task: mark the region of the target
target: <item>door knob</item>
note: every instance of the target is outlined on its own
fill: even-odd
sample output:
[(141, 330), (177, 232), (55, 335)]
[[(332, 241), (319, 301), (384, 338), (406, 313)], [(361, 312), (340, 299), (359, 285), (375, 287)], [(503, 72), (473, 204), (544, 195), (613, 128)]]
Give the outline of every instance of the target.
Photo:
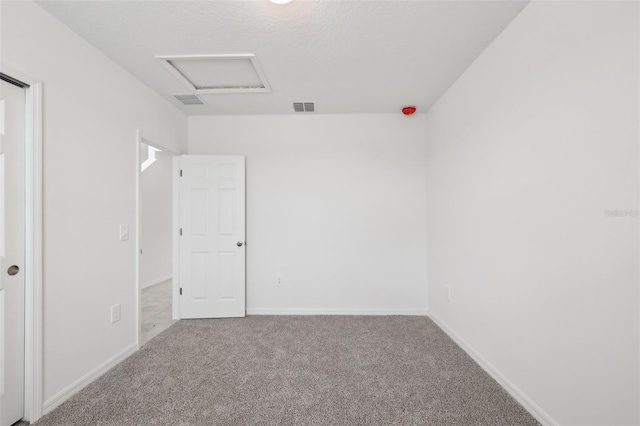
[(240, 247), (244, 246), (243, 245), (243, 242), (237, 242), (237, 246)]
[(8, 275), (12, 276), (16, 275), (19, 271), (19, 267), (15, 265), (13, 265), (9, 267), (7, 271)]

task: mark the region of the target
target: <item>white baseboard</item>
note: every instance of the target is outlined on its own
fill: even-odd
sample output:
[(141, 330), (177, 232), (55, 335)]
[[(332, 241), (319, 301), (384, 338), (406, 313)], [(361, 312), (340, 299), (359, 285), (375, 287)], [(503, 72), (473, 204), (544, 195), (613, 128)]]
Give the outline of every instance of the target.
[(433, 313), (428, 313), (427, 316), (431, 319), (482, 368), (495, 380), (518, 402), (535, 418), (544, 426), (558, 426), (559, 424), (520, 389), (514, 384), (469, 344), (448, 327)]
[(297, 309), (261, 308), (248, 308), (246, 312), (249, 315), (374, 315), (383, 316), (394, 315), (417, 316), (427, 316), (427, 310), (395, 309), (303, 309)]
[(49, 413), (82, 389), (88, 385), (132, 354), (137, 350), (138, 343), (136, 342), (123, 350), (107, 361), (85, 375), (75, 382), (66, 387), (52, 397), (45, 401), (43, 409), (43, 415)]
[(172, 278), (172, 274), (168, 274), (163, 276), (141, 283), (141, 289), (144, 289), (159, 283), (163, 282)]

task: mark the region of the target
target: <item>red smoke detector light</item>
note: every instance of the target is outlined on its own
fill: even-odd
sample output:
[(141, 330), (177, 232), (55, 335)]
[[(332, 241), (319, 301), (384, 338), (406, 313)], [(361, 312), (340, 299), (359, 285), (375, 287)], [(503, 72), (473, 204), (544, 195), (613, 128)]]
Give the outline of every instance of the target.
[(402, 109), (402, 113), (405, 115), (411, 115), (415, 113), (416, 111), (416, 107), (414, 106), (407, 106), (403, 108)]

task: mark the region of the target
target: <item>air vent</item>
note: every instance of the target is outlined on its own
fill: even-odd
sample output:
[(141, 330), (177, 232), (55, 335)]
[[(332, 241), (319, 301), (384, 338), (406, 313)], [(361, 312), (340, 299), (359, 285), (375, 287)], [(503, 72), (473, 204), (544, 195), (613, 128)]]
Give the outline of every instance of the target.
[(293, 104), (293, 108), (295, 112), (315, 112), (315, 103), (313, 102), (294, 102)]
[(204, 105), (205, 103), (201, 98), (196, 95), (192, 94), (178, 94), (173, 96), (184, 105)]

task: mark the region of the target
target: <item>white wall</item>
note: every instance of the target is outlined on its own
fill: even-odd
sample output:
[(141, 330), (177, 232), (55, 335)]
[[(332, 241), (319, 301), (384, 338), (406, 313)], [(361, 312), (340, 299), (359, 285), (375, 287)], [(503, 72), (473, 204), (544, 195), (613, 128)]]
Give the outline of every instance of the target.
[[(135, 185), (137, 139), (135, 129), (140, 128), (148, 138), (176, 150), (186, 137), (186, 117), (31, 1), (2, 2), (1, 33), (3, 70), (16, 69), (44, 82), (44, 393), (45, 402), (51, 403), (52, 398), (103, 363), (136, 343), (135, 303), (136, 291), (135, 260), (136, 254), (134, 245), (136, 200)], [(122, 304), (122, 321), (110, 325), (110, 305)], [(120, 224), (129, 224), (131, 239), (125, 242), (118, 241)]]
[[(428, 172), (429, 312), (472, 348), (557, 423), (565, 425), (630, 425), (639, 423), (638, 217), (605, 217), (605, 209), (638, 209), (638, 78), (638, 6), (637, 2), (533, 2), (521, 13), (427, 114)], [(451, 287), (451, 301), (447, 302), (445, 285)]]
[[(189, 154), (246, 155), (247, 179), (247, 311), (253, 313), (424, 313), (426, 309), (426, 192), (425, 115), (406, 117), (399, 114), (390, 115), (326, 115), (189, 117)], [(276, 274), (283, 274), (283, 287), (276, 286)]]
[(140, 258), (140, 281), (142, 288), (164, 281), (172, 277), (172, 202), (173, 180), (172, 169), (173, 157), (169, 154), (160, 151), (155, 153), (156, 161), (143, 171), (140, 178), (141, 218), (141, 224), (140, 247), (142, 251)]

